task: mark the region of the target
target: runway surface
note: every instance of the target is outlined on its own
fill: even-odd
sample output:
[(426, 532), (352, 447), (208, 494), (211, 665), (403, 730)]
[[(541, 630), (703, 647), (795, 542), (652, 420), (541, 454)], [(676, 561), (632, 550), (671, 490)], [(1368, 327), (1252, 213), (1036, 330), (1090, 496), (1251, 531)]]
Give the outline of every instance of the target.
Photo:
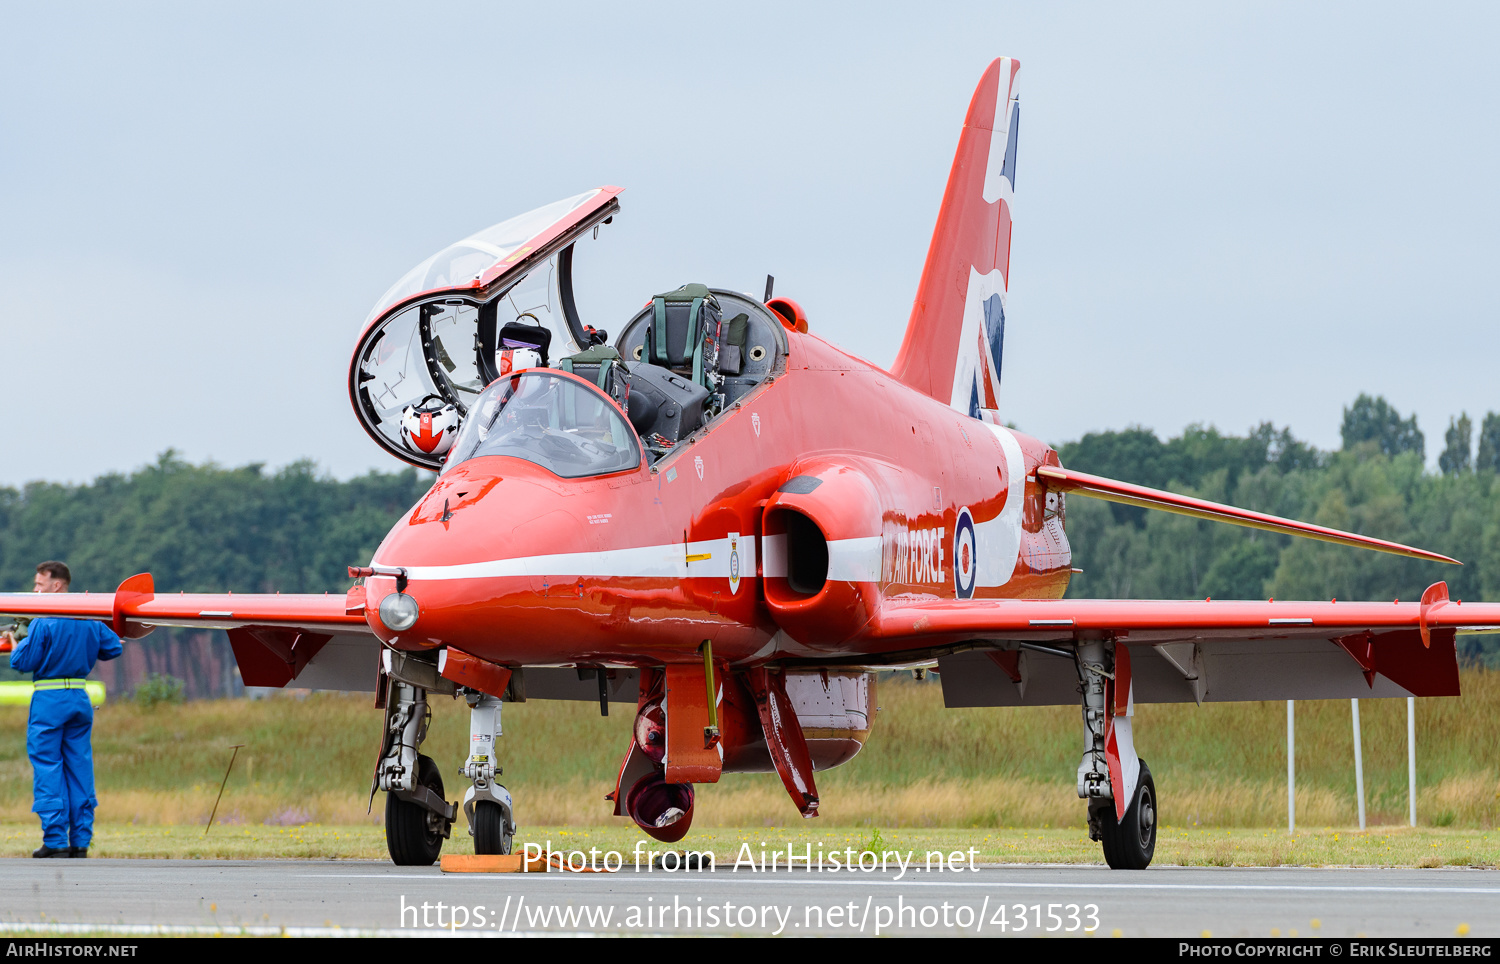
[(1465, 923), (1471, 937), (1500, 936), (1500, 872), (1483, 870), (1241, 869), (1157, 867), (1133, 874), (1094, 867), (984, 866), (975, 871), (836, 872), (727, 870), (664, 872), (630, 868), (611, 874), (460, 875), (370, 861), (201, 861), (0, 859), (6, 894), (0, 929), (11, 934), (94, 932), (280, 932), (315, 934), (340, 931), (490, 935), (544, 932), (655, 934), (719, 933), (857, 935), (969, 934), (979, 936), (1091, 936), (1230, 937), (1300, 936), (1451, 937)]

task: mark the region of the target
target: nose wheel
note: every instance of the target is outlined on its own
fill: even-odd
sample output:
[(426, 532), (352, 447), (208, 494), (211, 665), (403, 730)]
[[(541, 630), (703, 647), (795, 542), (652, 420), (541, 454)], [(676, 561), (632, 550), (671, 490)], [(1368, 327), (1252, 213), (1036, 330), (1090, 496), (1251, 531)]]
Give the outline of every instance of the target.
[(499, 804), (486, 800), (481, 800), (474, 805), (474, 831), (475, 853), (481, 855), (506, 855), (512, 852), (513, 839), (508, 816)]

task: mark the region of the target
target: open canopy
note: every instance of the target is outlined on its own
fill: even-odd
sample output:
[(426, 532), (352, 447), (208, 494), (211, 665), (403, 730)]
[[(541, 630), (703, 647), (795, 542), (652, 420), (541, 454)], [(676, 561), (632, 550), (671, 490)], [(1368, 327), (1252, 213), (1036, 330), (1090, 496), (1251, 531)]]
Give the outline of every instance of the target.
[(439, 251), (406, 273), (378, 300), (369, 317), (352, 359), (349, 380), (351, 401), (363, 427), (388, 452), (419, 467), (439, 469), (448, 446), (411, 438), (412, 427), (421, 425), (421, 413), (446, 405), (462, 420), (479, 394), (512, 365), (504, 330), (520, 325), (546, 331), (531, 340), (548, 344), (553, 358), (579, 351), (589, 342), (574, 305), (571, 278), (572, 244), (587, 231), (612, 219), (621, 188), (603, 187), (549, 204), (502, 222)]

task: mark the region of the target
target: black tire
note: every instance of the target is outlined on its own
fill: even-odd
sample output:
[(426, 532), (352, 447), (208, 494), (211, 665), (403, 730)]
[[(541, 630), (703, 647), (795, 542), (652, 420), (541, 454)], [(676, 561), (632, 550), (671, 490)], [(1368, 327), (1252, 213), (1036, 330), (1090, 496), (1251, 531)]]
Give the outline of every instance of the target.
[(508, 830), (505, 812), (499, 805), (491, 801), (480, 800), (476, 803), (474, 809), (474, 831), (475, 853), (479, 855), (505, 855), (512, 853), (512, 837)]
[(1101, 815), (1100, 825), (1102, 846), (1107, 865), (1113, 869), (1143, 870), (1149, 866), (1153, 858), (1157, 835), (1157, 797), (1153, 778), (1145, 762), (1141, 760), (1139, 781), (1123, 820), (1116, 822), (1112, 806)]
[[(402, 800), (392, 792), (386, 796), (385, 827), (389, 854), (394, 863), (400, 866), (429, 866), (438, 859), (447, 827), (442, 817), (417, 804)], [(438, 766), (429, 756), (418, 755), (418, 783), (426, 787), (439, 797), (444, 799), (444, 789)]]

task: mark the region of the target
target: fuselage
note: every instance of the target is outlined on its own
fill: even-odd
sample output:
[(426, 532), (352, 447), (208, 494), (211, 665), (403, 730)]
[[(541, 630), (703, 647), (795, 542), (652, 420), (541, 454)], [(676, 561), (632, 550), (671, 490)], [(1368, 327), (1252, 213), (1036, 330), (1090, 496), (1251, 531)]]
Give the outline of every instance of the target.
[(401, 649), (448, 645), (500, 664), (656, 665), (693, 660), (706, 639), (717, 657), (739, 665), (782, 659), (845, 659), (881, 651), (865, 629), (885, 598), (1050, 598), (1062, 596), (1071, 571), (1060, 503), (1049, 506), (1033, 475), (1037, 465), (1058, 463), (1052, 449), (1024, 434), (962, 415), (814, 336), (789, 331), (785, 368), (652, 464), (598, 477), (567, 479), (524, 459), (489, 456), (469, 459), (447, 470), (422, 500), (394, 526), (375, 554), (374, 565), (405, 568), (422, 615), (408, 632), (392, 633), (377, 617), (378, 600), (396, 587), (394, 577), (368, 578), (366, 618), (379, 637)]

